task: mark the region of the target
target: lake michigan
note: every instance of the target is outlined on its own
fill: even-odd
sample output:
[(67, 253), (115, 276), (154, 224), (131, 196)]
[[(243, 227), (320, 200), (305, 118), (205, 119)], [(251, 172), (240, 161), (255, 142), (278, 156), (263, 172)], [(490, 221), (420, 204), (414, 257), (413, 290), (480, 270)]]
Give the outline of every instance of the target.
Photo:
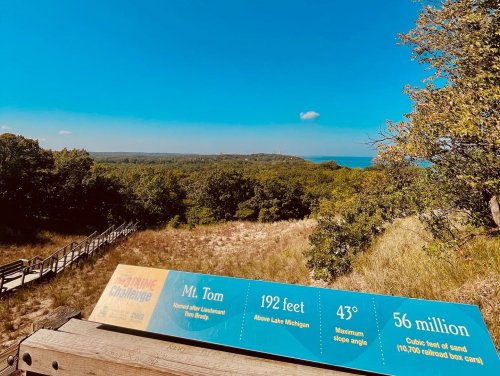
[(372, 161), (373, 157), (344, 156), (343, 156), (302, 156), (302, 158), (308, 161), (315, 163), (319, 163), (331, 161), (335, 161), (338, 165), (347, 167), (352, 168), (365, 168), (373, 165)]

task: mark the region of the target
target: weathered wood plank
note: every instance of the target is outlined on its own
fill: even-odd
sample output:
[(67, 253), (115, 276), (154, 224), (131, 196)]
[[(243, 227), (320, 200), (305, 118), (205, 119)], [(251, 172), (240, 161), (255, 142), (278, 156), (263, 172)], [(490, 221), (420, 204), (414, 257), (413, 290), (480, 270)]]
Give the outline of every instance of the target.
[(50, 329), (54, 330), (59, 328), (66, 323), (71, 319), (77, 319), (81, 318), (81, 311), (71, 307), (65, 306), (59, 306), (48, 314), (39, 320), (33, 322), (32, 327), (32, 332), (41, 329)]
[[(31, 365), (20, 359), (19, 369), (49, 375), (101, 375), (105, 376), (118, 375), (129, 376), (145, 375), (149, 376), (164, 375), (275, 375), (303, 375), (307, 376), (326, 375), (350, 375), (345, 372), (286, 362), (178, 343), (100, 329), (99, 324), (76, 320), (71, 320), (57, 331), (41, 329), (24, 341), (20, 347), (20, 358), (25, 352), (30, 355)], [(57, 372), (53, 367), (53, 361), (57, 362)]]

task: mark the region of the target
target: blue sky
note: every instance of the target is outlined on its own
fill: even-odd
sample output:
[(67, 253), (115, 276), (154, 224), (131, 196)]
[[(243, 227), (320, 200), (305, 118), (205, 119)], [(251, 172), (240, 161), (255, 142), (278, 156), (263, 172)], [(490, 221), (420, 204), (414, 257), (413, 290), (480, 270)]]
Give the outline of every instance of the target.
[(152, 152), (227, 153), (278, 152), (297, 155), (374, 155), (373, 151), (364, 143), (383, 129), (387, 119), (398, 120), (411, 109), (411, 101), (401, 92), (405, 84), (419, 85), (425, 74), (423, 67), (412, 61), (409, 48), (397, 45), (397, 33), (412, 29), (420, 6), (411, 0), (358, 1), (314, 0), (252, 0), (78, 1), (0, 0), (0, 132), (11, 132), (39, 139), (42, 146), (50, 148), (76, 147), (94, 151), (135, 151)]

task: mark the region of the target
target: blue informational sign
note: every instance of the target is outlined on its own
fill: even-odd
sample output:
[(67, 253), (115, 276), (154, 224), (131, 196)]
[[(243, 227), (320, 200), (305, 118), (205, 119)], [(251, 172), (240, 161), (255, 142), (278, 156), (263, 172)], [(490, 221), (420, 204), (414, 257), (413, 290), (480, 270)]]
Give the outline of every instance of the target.
[(370, 372), (399, 375), (500, 375), (500, 361), (490, 336), (477, 306), (406, 298), (234, 278), (183, 272), (119, 265), (90, 317), (93, 321), (270, 354)]

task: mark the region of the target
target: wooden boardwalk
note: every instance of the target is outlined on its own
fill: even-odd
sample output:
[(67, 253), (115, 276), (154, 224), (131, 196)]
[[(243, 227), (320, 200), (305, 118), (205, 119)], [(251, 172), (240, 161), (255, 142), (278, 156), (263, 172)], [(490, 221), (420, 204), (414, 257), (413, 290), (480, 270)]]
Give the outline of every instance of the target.
[(112, 226), (100, 234), (95, 232), (79, 243), (73, 242), (56, 251), (45, 259), (36, 256), (29, 260), (23, 260), (23, 267), (18, 270), (10, 272), (10, 274), (0, 275), (0, 295), (23, 287), (31, 283), (55, 276), (71, 266), (77, 264), (106, 246), (111, 244), (121, 237), (125, 237), (137, 230), (137, 223), (129, 222), (131, 223), (124, 223), (118, 227)]

